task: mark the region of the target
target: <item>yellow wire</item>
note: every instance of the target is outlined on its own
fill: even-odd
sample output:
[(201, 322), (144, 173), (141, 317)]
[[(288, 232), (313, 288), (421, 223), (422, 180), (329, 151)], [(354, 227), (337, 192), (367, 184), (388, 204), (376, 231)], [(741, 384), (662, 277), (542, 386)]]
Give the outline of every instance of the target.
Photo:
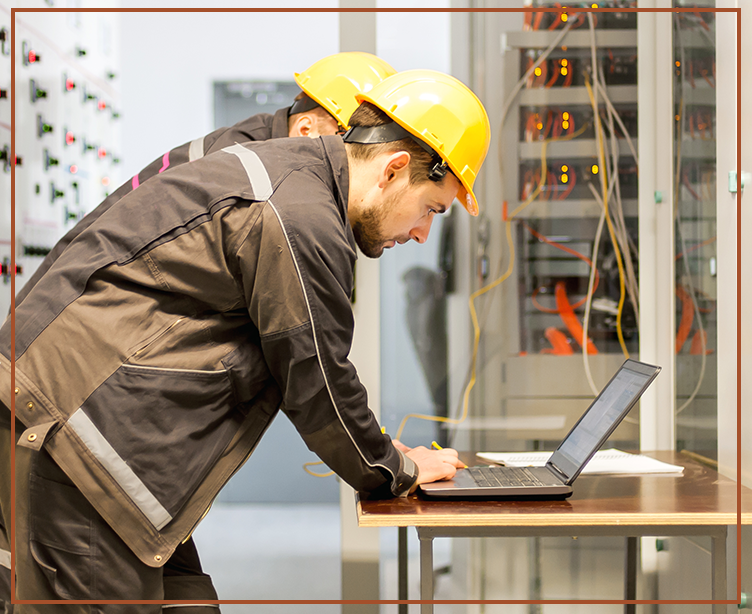
[(324, 461), (314, 461), (312, 462), (307, 462), (303, 464), (303, 468), (305, 472), (314, 477), (320, 477), (322, 478), (331, 476), (335, 474), (334, 470), (322, 474), (311, 471), (308, 467), (324, 464)]
[(469, 306), (474, 333), (474, 339), (472, 359), (471, 376), (463, 396), (463, 408), (461, 416), (455, 419), (446, 417), (417, 414), (409, 414), (404, 417), (394, 438), (399, 439), (408, 419), (415, 418), (450, 424), (458, 424), (464, 421), (467, 417), (469, 405), (469, 395), (476, 382), (476, 373), (477, 357), (480, 335), (480, 328), (474, 303), (475, 299), (499, 285), (511, 275), (514, 265), (515, 255), (511, 231), (511, 223), (509, 219), (506, 223), (506, 234), (510, 250), (510, 261), (506, 272), (493, 282), (481, 288), (472, 294), (469, 299)]
[[(619, 275), (620, 297), (617, 314), (617, 334), (620, 345), (625, 358), (629, 359), (629, 354), (624, 340), (622, 326), (622, 314), (626, 296), (625, 287), (625, 274), (623, 266), (621, 254), (618, 246), (613, 225), (608, 209), (608, 205), (605, 170), (605, 156), (600, 118), (591, 87), (588, 76), (585, 74), (585, 83), (590, 100), (594, 110), (594, 121), (596, 122), (599, 163), (604, 172), (601, 176), (601, 182), (606, 221), (616, 258)], [(618, 174), (618, 169), (613, 169), (612, 172)]]

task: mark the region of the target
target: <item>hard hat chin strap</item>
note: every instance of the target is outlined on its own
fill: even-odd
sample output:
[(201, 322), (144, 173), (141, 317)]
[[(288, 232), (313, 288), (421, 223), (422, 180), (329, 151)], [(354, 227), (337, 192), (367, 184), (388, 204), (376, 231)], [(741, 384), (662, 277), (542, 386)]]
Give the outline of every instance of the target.
[(449, 171), (449, 167), (434, 149), (395, 122), (382, 125), (369, 127), (355, 126), (349, 129), (343, 136), (343, 140), (350, 143), (373, 144), (392, 142), (409, 138), (413, 140), (432, 156), (434, 163), (428, 174), (428, 178), (432, 181), (437, 182), (441, 181)]

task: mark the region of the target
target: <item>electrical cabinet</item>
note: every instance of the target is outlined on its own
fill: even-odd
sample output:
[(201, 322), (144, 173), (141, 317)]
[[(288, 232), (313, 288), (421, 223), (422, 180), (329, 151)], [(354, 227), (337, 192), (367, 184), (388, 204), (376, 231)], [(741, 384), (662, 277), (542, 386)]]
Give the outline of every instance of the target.
[[(0, 260), (3, 264), (3, 283), (0, 287), (0, 312), (6, 314), (10, 307), (9, 269), (12, 251), (16, 256), (16, 291), (20, 289), (58, 240), (121, 183), (119, 122), (120, 116), (118, 81), (118, 40), (117, 13), (69, 10), (62, 12), (16, 12), (15, 40), (10, 40), (10, 9), (4, 5), (0, 8), (0, 27), (7, 32), (1, 57), (0, 88), (8, 94), (0, 100), (0, 149), (3, 153), (2, 185), (5, 206), (0, 221)], [(10, 187), (10, 129), (15, 133), (15, 235), (11, 234)], [(14, 8), (48, 8), (56, 3), (44, 2), (14, 2)], [(10, 81), (10, 45), (15, 51), (14, 82)], [(15, 99), (15, 117), (11, 128), (10, 96)], [(78, 2), (76, 8), (85, 8), (88, 3)]]

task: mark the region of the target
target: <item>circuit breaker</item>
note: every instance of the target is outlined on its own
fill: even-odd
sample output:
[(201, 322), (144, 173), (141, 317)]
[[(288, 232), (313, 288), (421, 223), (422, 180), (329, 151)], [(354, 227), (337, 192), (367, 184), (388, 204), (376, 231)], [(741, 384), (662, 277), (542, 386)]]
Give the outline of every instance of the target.
[[(59, 239), (122, 182), (120, 167), (120, 111), (117, 13), (74, 10), (59, 12), (16, 12), (12, 41), (10, 7), (0, 4), (0, 27), (3, 33), (0, 78), (1, 97), (0, 102), (0, 151), (3, 157), (0, 179), (5, 204), (0, 221), (0, 260), (4, 269), (0, 291), (0, 313), (6, 314), (10, 307), (10, 255), (14, 251), (16, 266), (16, 292), (20, 289)], [(11, 234), (10, 181), (10, 146), (11, 128), (15, 134), (15, 235)], [(59, 8), (48, 2), (14, 2), (14, 8)], [(15, 54), (15, 81), (11, 83), (11, 45)], [(15, 99), (15, 114), (11, 127), (10, 96)], [(78, 2), (75, 9), (86, 9), (87, 2)]]

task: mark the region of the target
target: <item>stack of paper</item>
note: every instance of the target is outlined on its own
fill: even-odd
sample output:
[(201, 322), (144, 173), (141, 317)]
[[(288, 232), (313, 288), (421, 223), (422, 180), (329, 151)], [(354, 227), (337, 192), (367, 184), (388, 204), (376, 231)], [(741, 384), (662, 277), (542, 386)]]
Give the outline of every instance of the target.
[[(599, 450), (582, 470), (581, 474), (682, 474), (684, 467), (670, 464), (639, 454), (631, 454), (615, 449)], [(477, 453), (478, 458), (509, 466), (523, 467), (528, 466), (544, 466), (553, 452), (547, 451), (539, 451), (535, 452), (523, 452), (503, 453), (487, 452)]]

